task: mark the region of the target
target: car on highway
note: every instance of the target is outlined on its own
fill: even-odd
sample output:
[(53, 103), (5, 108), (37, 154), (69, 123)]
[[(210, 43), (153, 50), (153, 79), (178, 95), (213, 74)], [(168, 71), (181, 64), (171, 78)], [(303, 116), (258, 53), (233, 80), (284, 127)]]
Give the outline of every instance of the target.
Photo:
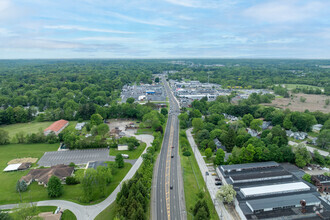
[(215, 177), (215, 181), (221, 181), (221, 179), (217, 177), (216, 179)]
[(174, 158), (174, 155), (171, 155), (171, 158)]
[(171, 191), (173, 189), (173, 185), (171, 185), (170, 187)]
[(214, 176), (218, 175), (215, 173), (210, 174), (213, 176)]
[(209, 172), (204, 173), (207, 175), (209, 175)]
[(218, 185), (222, 185), (223, 184), (219, 181), (217, 181), (216, 180), (215, 185), (220, 186)]

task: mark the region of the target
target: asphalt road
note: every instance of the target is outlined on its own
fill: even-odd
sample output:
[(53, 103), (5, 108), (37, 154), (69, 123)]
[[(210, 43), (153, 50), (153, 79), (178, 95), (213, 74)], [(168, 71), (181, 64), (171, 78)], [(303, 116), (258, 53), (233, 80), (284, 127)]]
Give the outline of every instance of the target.
[(163, 77), (163, 81), (168, 98), (169, 98), (170, 108), (167, 124), (164, 135), (164, 138), (161, 151), (156, 163), (154, 170), (152, 197), (152, 219), (162, 220), (165, 219), (186, 219), (184, 192), (183, 183), (180, 160), (178, 148), (179, 146), (178, 140), (179, 130), (179, 125), (178, 116), (180, 112), (178, 103), (169, 88), (168, 84)]

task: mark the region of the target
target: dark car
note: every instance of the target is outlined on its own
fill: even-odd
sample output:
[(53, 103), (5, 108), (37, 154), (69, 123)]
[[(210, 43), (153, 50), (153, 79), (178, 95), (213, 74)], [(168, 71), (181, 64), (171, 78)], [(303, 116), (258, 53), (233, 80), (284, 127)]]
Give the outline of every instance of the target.
[(219, 186), (217, 185), (221, 185), (223, 184), (219, 181), (217, 181), (216, 180), (215, 185)]
[(170, 187), (171, 191), (173, 189), (173, 185), (171, 185)]
[(221, 179), (219, 178), (215, 178), (215, 181), (221, 181)]
[(209, 172), (206, 172), (206, 175), (209, 175)]
[(171, 155), (171, 158), (174, 158), (174, 155)]

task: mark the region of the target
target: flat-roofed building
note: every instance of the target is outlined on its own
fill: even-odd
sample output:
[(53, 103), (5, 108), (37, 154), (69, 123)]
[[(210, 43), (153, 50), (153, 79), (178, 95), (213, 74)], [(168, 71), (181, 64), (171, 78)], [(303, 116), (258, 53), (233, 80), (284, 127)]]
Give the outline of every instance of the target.
[(320, 201), (315, 195), (311, 194), (300, 194), (296, 195), (284, 196), (268, 198), (251, 200), (246, 201), (246, 205), (250, 208), (250, 210), (254, 213), (269, 211), (283, 209), (298, 207), (301, 207), (300, 201), (304, 200), (306, 202), (306, 206), (311, 206), (318, 205), (321, 203)]
[(273, 180), (278, 179), (282, 179), (291, 178), (292, 176), (292, 174), (287, 171), (283, 170), (282, 171), (278, 171), (262, 172), (255, 173), (243, 174), (233, 175), (228, 178), (235, 184), (236, 183), (238, 183), (255, 182), (262, 181)]
[(273, 161), (268, 161), (270, 162), (251, 163), (241, 164), (228, 165), (224, 165), (220, 166), (220, 169), (224, 172), (230, 172), (237, 171), (235, 172), (245, 171), (249, 170), (266, 168), (277, 167), (279, 166), (279, 164)]
[(306, 184), (302, 182), (295, 182), (291, 183), (279, 184), (260, 186), (254, 187), (241, 188), (240, 191), (243, 195), (245, 197), (255, 197), (267, 195), (277, 194), (281, 194), (293, 192), (308, 191), (310, 190), (310, 187)]

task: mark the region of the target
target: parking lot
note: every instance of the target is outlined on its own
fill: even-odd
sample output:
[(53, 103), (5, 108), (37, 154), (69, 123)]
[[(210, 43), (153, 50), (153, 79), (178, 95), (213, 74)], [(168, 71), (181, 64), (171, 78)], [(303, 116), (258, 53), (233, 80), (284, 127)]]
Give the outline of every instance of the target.
[[(45, 153), (38, 162), (38, 165), (43, 166), (51, 166), (59, 164), (63, 164), (67, 165), (71, 163), (72, 162), (76, 164), (87, 164), (87, 162), (92, 161), (115, 161), (115, 156), (109, 156), (109, 150), (104, 148), (100, 149), (95, 149), (79, 150), (63, 151), (45, 152)], [(134, 164), (136, 160), (126, 160), (124, 161), (129, 163)]]

